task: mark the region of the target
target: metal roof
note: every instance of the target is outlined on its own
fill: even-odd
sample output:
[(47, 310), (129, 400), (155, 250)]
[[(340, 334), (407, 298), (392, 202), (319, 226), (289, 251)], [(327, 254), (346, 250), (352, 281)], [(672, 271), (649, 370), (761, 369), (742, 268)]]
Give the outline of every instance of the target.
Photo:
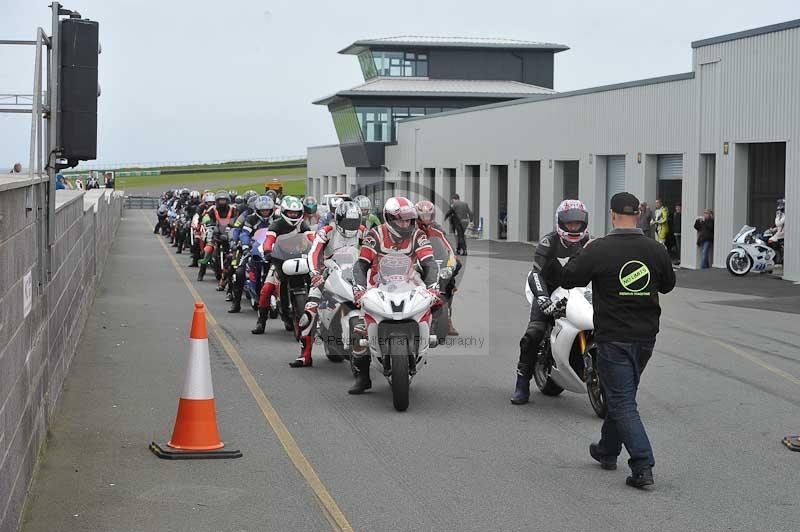
[(503, 98), (519, 98), (537, 95), (544, 95), (555, 94), (554, 90), (538, 86), (510, 80), (462, 80), (432, 79), (421, 77), (378, 77), (345, 91), (341, 91), (331, 96), (318, 100), (312, 103), (326, 105), (335, 97), (362, 96), (462, 97)]
[(451, 115), (474, 112), (495, 108), (524, 104), (562, 98), (612, 91), (685, 80), (694, 79), (695, 72), (683, 73), (637, 80), (558, 93), (534, 95), (523, 98), (453, 110), (425, 116), (407, 118), (403, 121), (413, 121), (444, 117)]
[(710, 45), (766, 34), (800, 27), (800, 19), (797, 19), (780, 23), (761, 27), (738, 32), (723, 35), (691, 42), (692, 49)]
[(399, 36), (360, 40), (339, 51), (340, 54), (350, 54), (355, 55), (367, 49), (383, 47), (390, 48), (416, 47), (435, 48), (488, 48), (511, 49), (529, 49), (548, 50), (556, 52), (568, 50), (568, 46), (562, 44), (521, 40), (506, 38), (482, 38), (435, 36), (418, 36), (407, 35)]

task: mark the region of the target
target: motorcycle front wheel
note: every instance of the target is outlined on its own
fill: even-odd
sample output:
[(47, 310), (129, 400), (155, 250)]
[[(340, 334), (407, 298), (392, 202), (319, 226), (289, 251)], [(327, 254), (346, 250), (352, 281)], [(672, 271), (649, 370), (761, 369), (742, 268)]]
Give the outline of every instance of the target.
[(549, 341), (545, 340), (542, 345), (535, 365), (533, 371), (533, 377), (535, 382), (541, 393), (547, 396), (557, 396), (565, 390), (554, 382), (550, 375), (552, 367), (552, 363), (549, 345)]
[[(600, 384), (599, 374), (598, 374), (596, 369), (592, 369), (588, 379), (586, 383), (587, 391), (591, 405), (598, 418), (605, 419), (608, 409), (605, 395)], [(593, 364), (595, 364), (596, 357), (592, 356)]]
[(753, 265), (753, 261), (751, 257), (745, 253), (742, 257), (737, 251), (731, 251), (726, 259), (726, 267), (729, 272), (730, 273), (735, 276), (743, 276), (749, 273)]
[(390, 352), (391, 368), (391, 385), (394, 408), (400, 412), (406, 411), (409, 405), (409, 389), (410, 385), (409, 370), (410, 342), (402, 342), (402, 345), (391, 345), (395, 342), (390, 342), (390, 349), (398, 351), (397, 353)]

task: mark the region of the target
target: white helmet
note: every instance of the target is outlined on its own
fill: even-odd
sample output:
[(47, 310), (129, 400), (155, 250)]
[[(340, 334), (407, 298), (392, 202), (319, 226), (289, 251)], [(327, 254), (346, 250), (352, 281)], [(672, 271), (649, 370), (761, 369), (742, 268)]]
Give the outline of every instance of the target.
[[(388, 198), (383, 210), (384, 219), (389, 230), (392, 235), (398, 238), (403, 239), (410, 237), (417, 229), (415, 222), (417, 218), (417, 212), (414, 204), (407, 198), (399, 196)], [(406, 221), (410, 222), (406, 225), (404, 222)]]
[(303, 206), (301, 201), (297, 197), (291, 196), (286, 196), (281, 200), (280, 211), (280, 215), (286, 222), (295, 227), (300, 225), (304, 218), (303, 215)]
[(361, 213), (357, 205), (352, 202), (341, 202), (336, 208), (334, 216), (334, 221), (336, 229), (346, 238), (352, 238), (356, 236), (361, 225)]
[[(556, 228), (558, 235), (565, 241), (571, 243), (576, 243), (583, 239), (587, 232), (589, 219), (589, 213), (584, 203), (578, 200), (564, 200), (558, 207), (555, 214)], [(572, 222), (579, 222), (581, 227), (576, 231), (569, 231), (567, 224)]]

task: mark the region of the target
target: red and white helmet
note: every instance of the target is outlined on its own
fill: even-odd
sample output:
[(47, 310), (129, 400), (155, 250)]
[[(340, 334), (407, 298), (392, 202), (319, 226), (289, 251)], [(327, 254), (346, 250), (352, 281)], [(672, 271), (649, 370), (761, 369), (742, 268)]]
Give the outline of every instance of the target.
[(427, 226), (433, 224), (435, 221), (435, 215), (436, 213), (435, 208), (432, 202), (426, 200), (418, 201), (415, 206), (417, 213), (417, 221), (420, 226)]
[(399, 196), (388, 198), (384, 206), (383, 213), (385, 222), (391, 234), (397, 238), (402, 239), (410, 237), (416, 230), (415, 220), (417, 219), (417, 212), (415, 206), (409, 199)]
[[(557, 232), (562, 239), (568, 242), (575, 243), (580, 241), (587, 233), (589, 218), (588, 210), (582, 201), (576, 200), (564, 200), (558, 207), (555, 214), (556, 228)], [(566, 224), (579, 221), (580, 225), (578, 231), (569, 231)]]

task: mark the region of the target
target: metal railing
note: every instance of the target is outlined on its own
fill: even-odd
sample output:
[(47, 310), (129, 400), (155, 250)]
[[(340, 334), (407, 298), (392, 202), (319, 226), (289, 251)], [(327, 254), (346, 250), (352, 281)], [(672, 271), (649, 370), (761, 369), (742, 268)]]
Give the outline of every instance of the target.
[(159, 205), (159, 197), (137, 196), (126, 196), (124, 206), (125, 209), (157, 209)]

